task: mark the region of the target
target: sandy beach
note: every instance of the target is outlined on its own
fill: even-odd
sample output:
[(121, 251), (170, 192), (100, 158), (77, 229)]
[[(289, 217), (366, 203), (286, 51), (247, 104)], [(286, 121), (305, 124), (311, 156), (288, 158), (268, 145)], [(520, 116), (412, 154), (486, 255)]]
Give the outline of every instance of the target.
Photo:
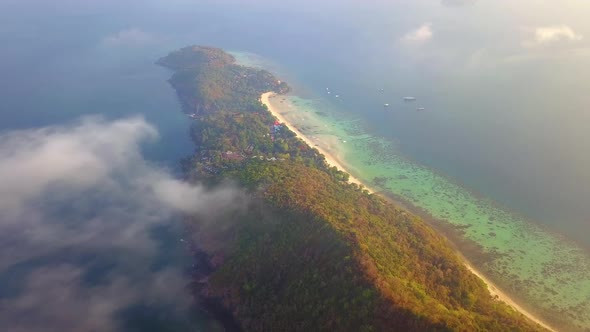
[[(314, 147), (325, 156), (326, 161), (330, 166), (334, 166), (343, 171), (348, 172), (346, 168), (342, 166), (342, 162), (339, 160), (337, 152), (330, 148), (330, 143), (323, 140), (313, 140), (305, 135), (288, 121), (287, 121), (280, 108), (273, 105), (272, 99), (276, 97), (276, 93), (268, 92), (261, 95), (261, 101), (278, 120), (284, 124), (309, 146)], [(470, 271), (481, 279), (486, 285), (491, 295), (501, 301), (506, 303), (531, 320), (551, 331), (558, 331), (551, 327), (519, 305), (509, 296), (501, 290), (472, 265), (464, 259), (465, 265)], [(371, 192), (373, 192), (368, 186), (357, 178), (350, 175), (349, 182), (361, 185)]]
[(499, 300), (509, 305), (522, 314), (531, 320), (542, 326), (548, 330), (556, 332), (557, 330), (551, 327), (547, 324), (519, 305), (510, 297), (505, 293), (499, 289), (487, 278), (471, 265), (467, 262), (465, 262), (465, 266), (474, 274), (480, 278), (486, 285), (489, 291), (492, 296), (497, 296), (498, 300)]
[[(348, 173), (339, 160), (335, 151), (330, 151), (329, 147), (321, 141), (313, 141), (305, 135), (289, 122), (285, 118), (279, 110), (271, 104), (273, 103), (269, 100), (277, 95), (272, 92), (268, 92), (261, 95), (261, 101), (278, 120), (286, 126), (308, 145), (317, 149), (320, 153), (324, 155), (328, 164)], [(349, 174), (349, 182), (361, 185), (370, 192), (372, 192), (369, 187), (368, 187), (358, 179)]]

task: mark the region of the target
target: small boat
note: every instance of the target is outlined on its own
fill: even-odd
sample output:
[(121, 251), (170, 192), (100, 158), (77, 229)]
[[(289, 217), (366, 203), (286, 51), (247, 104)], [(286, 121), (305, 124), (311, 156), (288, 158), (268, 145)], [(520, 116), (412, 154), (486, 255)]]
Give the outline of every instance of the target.
[(415, 101), (417, 99), (414, 97), (406, 96), (408, 97), (404, 97), (403, 100), (407, 102)]
[(420, 107), (415, 110), (417, 111), (423, 111), (427, 110), (423, 107)]
[(388, 107), (391, 105), (387, 103), (383, 105), (385, 106), (383, 107)]
[(335, 95), (336, 98), (339, 98), (339, 95)]

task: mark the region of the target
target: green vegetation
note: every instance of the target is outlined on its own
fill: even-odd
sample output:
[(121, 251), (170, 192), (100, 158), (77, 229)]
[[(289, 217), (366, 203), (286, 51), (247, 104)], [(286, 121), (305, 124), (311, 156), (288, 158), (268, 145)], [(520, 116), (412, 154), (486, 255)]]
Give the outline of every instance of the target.
[(234, 57), (216, 48), (194, 46), (184, 48), (161, 59), (156, 63), (176, 71), (170, 80), (170, 82), (177, 92), (184, 111), (188, 113), (202, 114), (224, 110), (230, 110), (244, 112), (260, 109), (258, 98), (263, 92), (272, 91), (283, 93), (288, 92), (288, 86), (284, 83), (279, 81), (271, 74), (266, 71), (242, 66), (236, 65)]
[[(302, 142), (284, 126), (278, 124), (258, 98), (265, 91), (286, 92), (289, 88), (267, 72), (236, 65), (232, 57), (217, 48), (189, 47), (173, 53), (158, 62), (176, 71), (170, 82), (176, 90), (186, 112), (195, 113), (196, 117), (191, 135), (196, 145), (195, 155), (184, 163), (188, 179), (215, 184), (230, 179), (245, 187), (253, 202), (246, 210), (231, 216), (236, 222), (193, 224), (199, 237), (198, 246), (207, 253), (214, 270), (200, 289), (201, 296), (214, 299), (230, 312), (245, 331), (453, 331), (537, 331), (542, 329), (507, 306), (491, 298), (483, 282), (467, 270), (445, 240), (424, 223), (383, 199), (347, 182), (348, 175), (328, 166), (322, 155)], [(387, 179), (375, 179), (377, 184)]]

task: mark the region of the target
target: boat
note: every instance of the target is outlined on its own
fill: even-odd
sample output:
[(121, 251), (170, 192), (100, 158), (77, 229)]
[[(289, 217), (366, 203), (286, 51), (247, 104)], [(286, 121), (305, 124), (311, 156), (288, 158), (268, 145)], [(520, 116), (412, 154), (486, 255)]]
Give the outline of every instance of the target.
[(420, 107), (415, 110), (417, 111), (423, 111), (427, 110), (423, 107)]
[(391, 105), (387, 103), (383, 105), (385, 106), (383, 107), (388, 107)]
[(407, 102), (415, 101), (417, 99), (414, 97), (406, 96), (408, 97), (404, 97), (403, 100)]

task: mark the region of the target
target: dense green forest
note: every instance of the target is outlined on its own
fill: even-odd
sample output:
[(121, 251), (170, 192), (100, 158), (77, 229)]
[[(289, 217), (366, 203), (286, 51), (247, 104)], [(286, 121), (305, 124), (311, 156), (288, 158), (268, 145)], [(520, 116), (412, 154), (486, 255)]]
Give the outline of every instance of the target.
[(249, 197), (248, 206), (238, 211), (229, 212), (215, 221), (203, 222), (201, 216), (188, 218), (189, 227), (194, 233), (195, 243), (206, 256), (211, 271), (195, 280), (200, 297), (217, 303), (233, 316), (244, 331), (538, 331), (542, 329), (508, 306), (492, 298), (481, 280), (467, 270), (446, 240), (419, 219), (382, 198), (347, 182), (349, 175), (327, 165), (323, 156), (300, 140), (284, 126), (277, 123), (259, 99), (262, 92), (286, 93), (289, 87), (266, 71), (237, 65), (234, 58), (220, 49), (192, 46), (172, 53), (157, 62), (175, 71), (170, 82), (178, 94), (183, 110), (194, 117), (191, 135), (196, 147), (195, 154), (184, 162), (185, 175), (192, 181), (213, 185), (230, 181), (244, 188)]

